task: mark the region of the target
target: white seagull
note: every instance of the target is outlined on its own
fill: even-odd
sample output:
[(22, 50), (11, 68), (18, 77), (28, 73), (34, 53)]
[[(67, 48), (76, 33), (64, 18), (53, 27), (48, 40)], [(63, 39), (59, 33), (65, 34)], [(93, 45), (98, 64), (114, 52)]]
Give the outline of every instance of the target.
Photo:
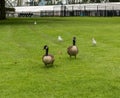
[(92, 37), (92, 42), (93, 46), (96, 46), (97, 43), (95, 39), (93, 38)]
[(58, 41), (63, 41), (62, 37), (60, 36), (58, 36)]
[(34, 22), (35, 26), (37, 23), (35, 20)]

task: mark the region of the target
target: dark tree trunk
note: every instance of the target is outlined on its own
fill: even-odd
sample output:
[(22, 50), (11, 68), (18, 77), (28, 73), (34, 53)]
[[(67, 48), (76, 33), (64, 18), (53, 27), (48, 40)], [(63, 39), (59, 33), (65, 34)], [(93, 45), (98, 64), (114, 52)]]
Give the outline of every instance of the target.
[(5, 6), (5, 0), (0, 0), (0, 20), (6, 19)]

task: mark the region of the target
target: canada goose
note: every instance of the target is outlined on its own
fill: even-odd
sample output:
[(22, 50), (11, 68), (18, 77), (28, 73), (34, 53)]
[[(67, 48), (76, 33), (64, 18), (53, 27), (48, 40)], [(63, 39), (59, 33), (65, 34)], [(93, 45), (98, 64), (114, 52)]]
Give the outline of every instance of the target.
[(95, 39), (93, 37), (92, 40), (92, 45), (95, 46), (96, 46), (97, 43)]
[(74, 56), (75, 56), (76, 59), (76, 55), (78, 54), (78, 49), (76, 45), (75, 46), (76, 42), (76, 37), (73, 37), (73, 45), (68, 47), (67, 49), (67, 53), (71, 56), (69, 57)]
[(60, 36), (58, 36), (58, 41), (63, 41), (62, 37)]
[(46, 51), (45, 55), (43, 55), (42, 59), (43, 63), (47, 66), (49, 64), (53, 64), (55, 59), (54, 60), (54, 56), (50, 54), (48, 54), (48, 51), (49, 49), (47, 45), (45, 45), (44, 48)]

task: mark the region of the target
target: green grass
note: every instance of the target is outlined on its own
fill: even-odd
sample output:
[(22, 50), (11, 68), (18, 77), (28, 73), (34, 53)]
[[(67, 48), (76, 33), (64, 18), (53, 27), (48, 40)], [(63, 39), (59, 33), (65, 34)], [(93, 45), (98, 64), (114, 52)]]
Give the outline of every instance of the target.
[[(43, 17), (41, 18), (11, 18), (0, 22), (0, 98), (120, 98), (120, 18), (118, 17), (111, 18), (103, 17)], [(45, 67), (41, 59), (44, 54), (43, 47), (46, 43), (50, 48), (49, 52), (55, 56), (54, 66), (49, 68)], [(77, 37), (77, 45), (79, 49), (79, 54), (77, 55), (77, 59), (72, 58), (70, 59), (66, 51), (67, 47), (72, 44), (72, 39), (73, 35)], [(92, 47), (91, 40), (93, 36), (97, 41), (97, 47)], [(56, 37), (60, 35), (63, 37), (64, 41), (59, 43)], [(37, 25), (33, 24), (36, 19)], [(58, 53), (61, 52), (61, 54)]]

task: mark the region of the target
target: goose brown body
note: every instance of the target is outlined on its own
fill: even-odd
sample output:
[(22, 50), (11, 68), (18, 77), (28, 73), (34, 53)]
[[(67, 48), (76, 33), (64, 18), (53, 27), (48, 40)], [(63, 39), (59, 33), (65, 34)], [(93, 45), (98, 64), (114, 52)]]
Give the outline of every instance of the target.
[(51, 64), (51, 66), (54, 62), (54, 60), (55, 60), (53, 55), (49, 54), (48, 53), (48, 46), (46, 45), (45, 44), (44, 48), (46, 51), (45, 55), (43, 55), (42, 60), (45, 65)]
[(68, 47), (67, 49), (67, 53), (71, 56), (69, 57), (74, 56), (75, 56), (76, 59), (76, 55), (78, 54), (78, 49), (76, 45), (75, 46), (76, 40), (75, 36), (74, 38), (73, 36), (73, 45)]

